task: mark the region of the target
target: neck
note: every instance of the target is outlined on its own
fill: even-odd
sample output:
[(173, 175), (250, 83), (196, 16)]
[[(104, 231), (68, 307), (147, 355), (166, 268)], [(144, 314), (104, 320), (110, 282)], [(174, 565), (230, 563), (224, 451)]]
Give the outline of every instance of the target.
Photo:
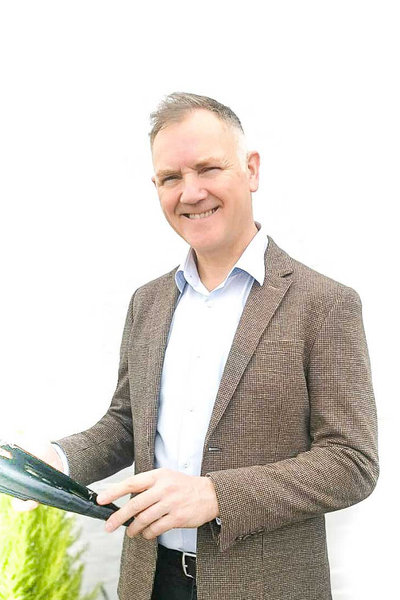
[(240, 241), (236, 241), (232, 246), (226, 247), (222, 252), (221, 250), (216, 254), (201, 254), (195, 251), (198, 273), (203, 284), (210, 292), (214, 289), (225, 279), (232, 268), (236, 263), (258, 231), (254, 222), (252, 227), (247, 234)]

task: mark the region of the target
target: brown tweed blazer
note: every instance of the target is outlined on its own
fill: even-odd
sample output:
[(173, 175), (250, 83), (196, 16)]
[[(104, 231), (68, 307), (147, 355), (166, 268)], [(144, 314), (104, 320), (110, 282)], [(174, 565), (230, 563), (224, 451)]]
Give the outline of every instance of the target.
[[(332, 598), (326, 542), (324, 513), (347, 507), (366, 498), (374, 489), (378, 476), (376, 412), (359, 296), (354, 290), (318, 273), (290, 257), (270, 237), (266, 255), (266, 278), (263, 286), (254, 283), (242, 315), (225, 368), (203, 448), (202, 474), (211, 477), (215, 485), (222, 524), (208, 523), (198, 529), (197, 567), (199, 600), (328, 600)], [(118, 384), (108, 412), (99, 422), (87, 431), (59, 440), (68, 457), (72, 477), (85, 484), (104, 478), (135, 462), (135, 472), (153, 469), (159, 385), (168, 333), (178, 294), (172, 271), (136, 290), (130, 303), (122, 341)], [(156, 560), (156, 541), (125, 537), (122, 556), (119, 595), (122, 600), (150, 600)]]

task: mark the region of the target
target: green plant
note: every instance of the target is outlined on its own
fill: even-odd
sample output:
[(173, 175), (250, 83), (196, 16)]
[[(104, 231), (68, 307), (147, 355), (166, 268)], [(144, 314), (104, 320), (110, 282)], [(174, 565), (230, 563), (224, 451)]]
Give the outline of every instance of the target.
[(94, 600), (100, 596), (101, 584), (90, 593), (82, 596), (81, 588), (84, 565), (80, 559), (86, 548), (79, 550), (71, 548), (79, 538), (80, 532), (75, 529), (75, 518), (61, 510), (44, 506), (40, 506), (31, 512), (16, 512), (11, 505), (11, 498), (0, 493), (0, 600)]

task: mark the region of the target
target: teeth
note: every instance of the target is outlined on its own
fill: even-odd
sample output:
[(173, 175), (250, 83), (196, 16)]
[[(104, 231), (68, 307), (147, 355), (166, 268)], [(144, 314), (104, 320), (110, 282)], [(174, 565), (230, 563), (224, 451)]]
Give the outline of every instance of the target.
[(208, 211), (202, 213), (194, 214), (188, 214), (187, 217), (191, 219), (199, 219), (207, 217), (213, 214), (217, 209), (218, 208), (215, 208)]

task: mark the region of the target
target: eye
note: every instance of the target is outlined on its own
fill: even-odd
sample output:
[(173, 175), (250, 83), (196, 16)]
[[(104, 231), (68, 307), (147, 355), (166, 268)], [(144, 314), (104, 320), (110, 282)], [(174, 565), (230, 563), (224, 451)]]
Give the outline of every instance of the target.
[(177, 181), (178, 177), (177, 175), (170, 175), (165, 177), (161, 180), (161, 185), (163, 185), (169, 182)]
[(208, 172), (213, 171), (219, 170), (220, 168), (216, 166), (209, 166), (211, 167), (207, 167), (203, 168), (201, 172), (204, 173)]

